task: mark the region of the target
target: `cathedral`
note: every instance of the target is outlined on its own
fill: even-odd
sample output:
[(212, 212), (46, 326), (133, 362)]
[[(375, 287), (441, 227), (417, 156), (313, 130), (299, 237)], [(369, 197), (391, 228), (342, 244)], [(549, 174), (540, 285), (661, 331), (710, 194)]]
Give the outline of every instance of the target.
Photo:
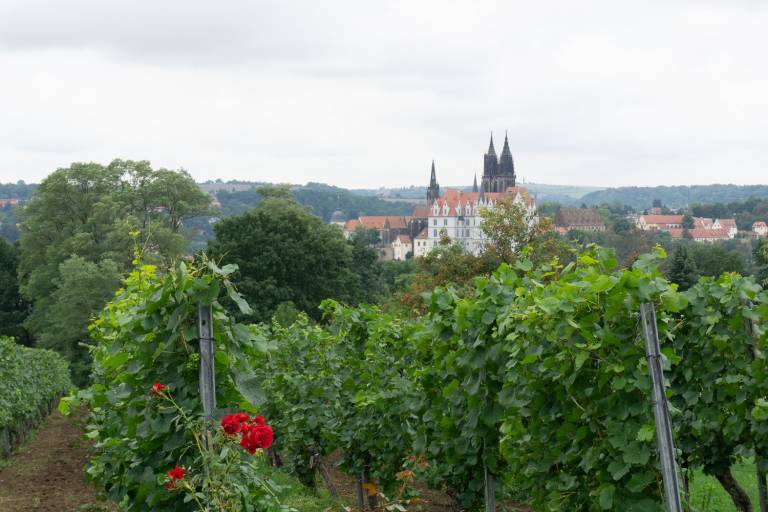
[[(509, 187), (516, 187), (516, 178), (513, 159), (509, 145), (508, 138), (506, 134), (500, 158), (496, 153), (492, 133), (487, 153), (484, 154), (483, 165), (483, 173), (480, 187), (484, 193), (506, 192)], [(436, 178), (435, 165), (433, 160), (431, 170), (430, 181), (427, 191), (427, 204), (431, 205), (434, 201), (440, 197), (440, 188)], [(475, 176), (472, 192), (478, 192), (479, 188), (477, 182), (477, 177)]]

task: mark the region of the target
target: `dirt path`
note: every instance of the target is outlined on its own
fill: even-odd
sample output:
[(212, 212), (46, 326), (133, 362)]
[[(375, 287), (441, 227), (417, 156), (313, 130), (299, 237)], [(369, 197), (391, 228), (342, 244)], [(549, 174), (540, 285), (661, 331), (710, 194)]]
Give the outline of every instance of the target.
[(96, 505), (97, 501), (93, 489), (85, 480), (84, 468), (88, 458), (88, 444), (82, 439), (83, 432), (79, 422), (81, 417), (76, 416), (65, 418), (58, 411), (54, 411), (30, 439), (7, 461), (3, 461), (0, 471), (0, 511), (9, 512), (41, 511), (64, 512), (83, 510), (105, 510)]

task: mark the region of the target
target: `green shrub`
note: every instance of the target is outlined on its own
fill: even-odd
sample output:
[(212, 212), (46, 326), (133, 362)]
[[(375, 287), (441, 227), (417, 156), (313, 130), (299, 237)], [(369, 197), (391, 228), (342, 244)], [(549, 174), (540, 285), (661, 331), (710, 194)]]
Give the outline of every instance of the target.
[(51, 350), (30, 348), (19, 345), (11, 338), (0, 337), (0, 429), (34, 418), (43, 406), (52, 399), (68, 391), (72, 385), (70, 379), (68, 364), (61, 356)]

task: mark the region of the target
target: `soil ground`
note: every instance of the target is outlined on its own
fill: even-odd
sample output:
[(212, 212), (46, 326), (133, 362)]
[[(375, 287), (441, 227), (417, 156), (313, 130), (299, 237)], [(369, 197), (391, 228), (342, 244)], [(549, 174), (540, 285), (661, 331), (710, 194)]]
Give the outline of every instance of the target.
[[(11, 458), (0, 462), (0, 512), (66, 512), (75, 511), (90, 512), (113, 510), (111, 506), (97, 500), (93, 487), (86, 480), (84, 470), (88, 460), (89, 444), (83, 437), (82, 422), (86, 411), (80, 411), (69, 417), (63, 416), (55, 410)], [(332, 481), (342, 501), (354, 507), (357, 502), (355, 480), (339, 470), (335, 464), (339, 456), (335, 454), (325, 460)], [(451, 512), (451, 501), (448, 495), (419, 486), (424, 512)], [(506, 511), (528, 511), (525, 507), (509, 503), (500, 505), (500, 509)], [(323, 484), (318, 478), (318, 486)]]
[(82, 414), (74, 414), (70, 417), (65, 417), (55, 410), (10, 459), (1, 462), (0, 471), (0, 512), (65, 512), (81, 510), (102, 510), (99, 506), (93, 489), (85, 479), (84, 468), (88, 458), (88, 444), (83, 438), (83, 430), (80, 424)]

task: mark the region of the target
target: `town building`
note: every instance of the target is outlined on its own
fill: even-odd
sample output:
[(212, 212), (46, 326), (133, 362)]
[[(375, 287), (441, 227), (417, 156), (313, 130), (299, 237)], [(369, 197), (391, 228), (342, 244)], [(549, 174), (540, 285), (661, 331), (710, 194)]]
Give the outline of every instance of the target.
[(0, 198), (0, 208), (3, 208), (7, 206), (11, 206), (18, 205), (19, 201), (15, 198)]
[(596, 208), (566, 208), (562, 207), (555, 215), (555, 226), (560, 233), (572, 230), (589, 231), (596, 231), (601, 232), (606, 230), (606, 226), (604, 220)]
[(756, 234), (759, 237), (768, 237), (768, 226), (765, 222), (761, 221), (753, 222), (752, 228), (752, 232)]
[(409, 255), (413, 256), (413, 243), (411, 237), (408, 235), (401, 234), (396, 236), (394, 242), (392, 242), (393, 254), (393, 259), (395, 260), (404, 261), (409, 258)]
[(698, 242), (713, 242), (734, 239), (738, 231), (735, 219), (715, 219), (700, 217), (692, 217), (693, 227), (688, 229), (684, 228), (683, 223), (684, 215), (651, 215), (639, 215), (636, 225), (638, 229), (649, 231), (661, 231), (669, 233), (673, 239), (681, 239), (687, 236)]

